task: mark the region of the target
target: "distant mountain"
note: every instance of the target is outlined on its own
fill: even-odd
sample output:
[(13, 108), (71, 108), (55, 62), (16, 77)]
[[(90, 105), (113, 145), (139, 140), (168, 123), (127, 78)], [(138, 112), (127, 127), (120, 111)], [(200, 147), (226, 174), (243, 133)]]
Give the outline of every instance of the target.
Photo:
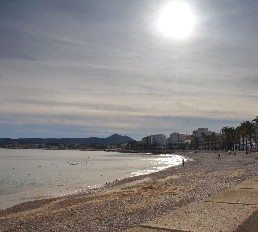
[(107, 143), (111, 144), (109, 143), (118, 144), (127, 143), (132, 140), (133, 140), (133, 139), (127, 136), (123, 136), (116, 134), (114, 134), (106, 138), (106, 143)]
[(123, 136), (116, 134), (114, 134), (106, 138), (91, 137), (89, 138), (22, 138), (16, 139), (4, 138), (0, 138), (0, 145), (12, 144), (16, 143), (23, 144), (45, 144), (49, 143), (62, 144), (112, 144), (119, 144), (126, 143), (133, 139), (127, 136)]

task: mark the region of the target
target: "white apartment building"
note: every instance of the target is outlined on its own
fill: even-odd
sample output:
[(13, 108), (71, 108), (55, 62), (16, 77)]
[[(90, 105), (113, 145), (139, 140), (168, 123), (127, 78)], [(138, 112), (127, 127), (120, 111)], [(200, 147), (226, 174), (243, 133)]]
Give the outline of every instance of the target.
[(142, 142), (145, 144), (151, 144), (149, 145), (155, 144), (160, 146), (163, 147), (166, 145), (166, 136), (163, 134), (154, 134), (156, 135), (152, 135), (142, 138)]
[(142, 139), (142, 143), (145, 144), (151, 144), (149, 145), (154, 144), (154, 140), (153, 136), (147, 136), (143, 138)]
[(196, 131), (196, 135), (199, 137), (203, 135), (201, 134), (210, 135), (213, 133), (207, 129), (209, 128), (198, 128)]
[(161, 146), (165, 146), (166, 144), (166, 136), (163, 134), (158, 134), (156, 135), (157, 134), (153, 135), (154, 141), (155, 143)]
[(168, 139), (168, 143), (174, 144), (181, 143), (185, 142), (186, 138), (186, 135), (184, 134), (180, 134), (176, 132), (172, 133), (171, 133), (169, 138)]

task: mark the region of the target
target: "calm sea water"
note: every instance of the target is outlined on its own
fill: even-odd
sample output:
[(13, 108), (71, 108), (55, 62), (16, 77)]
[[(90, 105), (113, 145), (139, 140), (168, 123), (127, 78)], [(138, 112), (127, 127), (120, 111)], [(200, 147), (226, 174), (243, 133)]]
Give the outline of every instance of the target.
[(108, 182), (132, 176), (146, 174), (158, 171), (182, 163), (182, 157), (177, 155), (153, 155), (127, 154), (111, 152), (97, 151), (56, 150), (40, 150), (0, 149), (0, 210), (22, 202), (37, 199), (47, 198), (80, 192), (102, 185)]

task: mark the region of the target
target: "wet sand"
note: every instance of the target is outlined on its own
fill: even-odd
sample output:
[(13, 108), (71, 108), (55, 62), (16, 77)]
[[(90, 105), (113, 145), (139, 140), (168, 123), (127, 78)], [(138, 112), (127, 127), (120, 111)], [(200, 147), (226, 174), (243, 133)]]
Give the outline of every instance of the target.
[[(187, 204), (205, 199), (243, 181), (251, 178), (257, 176), (258, 172), (257, 167), (258, 161), (256, 152), (247, 155), (243, 152), (239, 152), (228, 154), (224, 152), (200, 152), (196, 153), (184, 152), (178, 154), (194, 159), (190, 162), (186, 162), (184, 168), (182, 165), (156, 173), (126, 179), (113, 182), (100, 189), (94, 190), (81, 194), (50, 199), (40, 200), (24, 203), (2, 211), (0, 211), (0, 231), (119, 231), (139, 225), (168, 214), (174, 210)], [(221, 159), (218, 159), (218, 153), (221, 153)]]

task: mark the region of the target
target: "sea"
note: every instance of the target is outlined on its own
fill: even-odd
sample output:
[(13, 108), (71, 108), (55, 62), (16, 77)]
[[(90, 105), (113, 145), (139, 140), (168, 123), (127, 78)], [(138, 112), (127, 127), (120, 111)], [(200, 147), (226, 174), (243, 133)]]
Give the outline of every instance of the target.
[(4, 209), (26, 201), (69, 195), (87, 191), (101, 186), (109, 182), (130, 177), (152, 173), (174, 166), (181, 164), (184, 157), (185, 161), (188, 158), (173, 154), (162, 154), (158, 155), (134, 153), (125, 153), (97, 151), (61, 150), (20, 149), (0, 149), (0, 209)]

